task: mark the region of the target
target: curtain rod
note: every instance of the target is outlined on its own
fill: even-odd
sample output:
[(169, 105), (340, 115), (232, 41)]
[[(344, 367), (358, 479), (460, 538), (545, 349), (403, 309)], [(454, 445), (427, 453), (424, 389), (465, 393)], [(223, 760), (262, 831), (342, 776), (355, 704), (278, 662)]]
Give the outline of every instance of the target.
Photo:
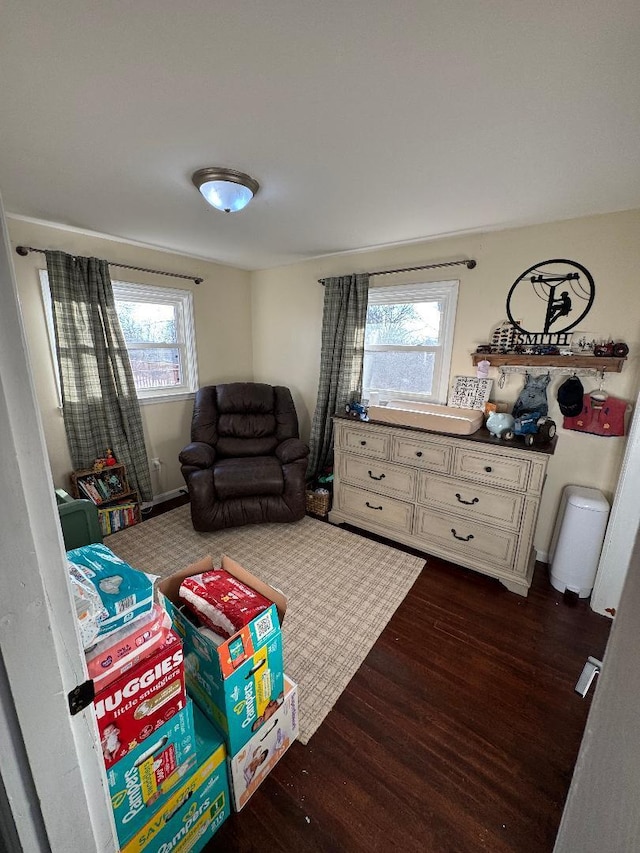
[[(376, 271), (368, 273), (369, 277), (374, 276), (386, 275), (423, 270), (428, 269), (465, 265), (469, 269), (473, 269), (477, 266), (477, 262), (471, 259), (437, 263), (398, 269), (384, 270)], [(318, 282), (324, 286), (326, 279), (318, 279)]]
[[(193, 281), (197, 285), (202, 283), (203, 279), (199, 277), (183, 274), (169, 272), (125, 264), (107, 261), (109, 266), (149, 273), (171, 277), (184, 279)], [(45, 253), (46, 250), (29, 246), (18, 245), (16, 249), (17, 254), (21, 256), (27, 256), (30, 252)]]

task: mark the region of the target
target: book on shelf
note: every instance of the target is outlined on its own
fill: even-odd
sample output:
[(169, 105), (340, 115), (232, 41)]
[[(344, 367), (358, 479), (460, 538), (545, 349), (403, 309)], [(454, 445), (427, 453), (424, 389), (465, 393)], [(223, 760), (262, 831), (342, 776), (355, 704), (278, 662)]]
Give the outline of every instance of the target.
[(103, 535), (108, 535), (135, 524), (139, 522), (138, 511), (138, 505), (134, 502), (130, 502), (109, 507), (105, 507), (98, 510), (99, 520)]
[(112, 494), (106, 482), (99, 476), (94, 477), (94, 484), (97, 490), (100, 494), (103, 500), (108, 500), (112, 498)]
[(84, 478), (78, 480), (77, 483), (79, 490), (83, 492), (85, 496), (95, 503), (100, 504), (104, 502), (104, 497), (99, 492), (92, 478)]
[(129, 487), (124, 476), (124, 469), (120, 472), (105, 469), (97, 472), (83, 472), (75, 475), (76, 489), (95, 503), (100, 504), (113, 501), (130, 494)]

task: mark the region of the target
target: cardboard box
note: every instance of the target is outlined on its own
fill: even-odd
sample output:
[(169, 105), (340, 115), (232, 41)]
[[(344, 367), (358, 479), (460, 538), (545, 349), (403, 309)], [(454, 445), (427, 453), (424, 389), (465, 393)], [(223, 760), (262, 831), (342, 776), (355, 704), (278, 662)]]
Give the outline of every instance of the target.
[(240, 811), (285, 752), (297, 737), (299, 732), (298, 715), (298, 692), (297, 685), (285, 676), (285, 688), (284, 701), (271, 715), (264, 725), (238, 753), (228, 758), (233, 807), (236, 811)]
[(200, 633), (179, 601), (179, 589), (183, 578), (214, 569), (213, 560), (210, 556), (160, 581), (158, 588), (184, 646), (186, 683), (190, 694), (203, 712), (224, 732), (229, 754), (235, 754), (265, 722), (265, 711), (284, 698), (284, 676), (281, 625), (286, 609), (286, 598), (280, 591), (261, 581), (227, 556), (222, 556), (222, 567), (273, 602), (270, 607), (219, 646)]
[(183, 646), (181, 640), (173, 631), (169, 631), (164, 643), (153, 653), (139, 662), (96, 694), (94, 705), (106, 768), (108, 769), (152, 735), (186, 705), (187, 700), (185, 687)]
[(134, 834), (121, 848), (122, 853), (159, 853), (182, 853), (200, 851), (230, 814), (230, 803), (225, 748), (222, 736), (195, 706), (193, 710), (196, 743), (197, 767), (185, 781), (177, 788), (141, 829)]
[(196, 767), (197, 759), (193, 715), (193, 703), (188, 699), (186, 707), (155, 732), (150, 739), (141, 743), (107, 771), (107, 777), (118, 838), (122, 844), (147, 823), (151, 815), (166, 802), (174, 789)]

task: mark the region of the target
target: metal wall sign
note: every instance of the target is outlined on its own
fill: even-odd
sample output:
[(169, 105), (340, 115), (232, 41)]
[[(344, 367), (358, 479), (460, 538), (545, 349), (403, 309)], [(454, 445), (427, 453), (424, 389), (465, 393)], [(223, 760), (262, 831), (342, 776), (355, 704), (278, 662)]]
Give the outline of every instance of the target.
[[(587, 269), (577, 262), (563, 259), (554, 259), (535, 264), (523, 272), (512, 285), (507, 296), (506, 309), (509, 320), (513, 326), (526, 336), (526, 342), (562, 345), (567, 341), (567, 332), (578, 325), (591, 309), (595, 296), (595, 286), (593, 277)], [(516, 321), (514, 317), (525, 318)]]

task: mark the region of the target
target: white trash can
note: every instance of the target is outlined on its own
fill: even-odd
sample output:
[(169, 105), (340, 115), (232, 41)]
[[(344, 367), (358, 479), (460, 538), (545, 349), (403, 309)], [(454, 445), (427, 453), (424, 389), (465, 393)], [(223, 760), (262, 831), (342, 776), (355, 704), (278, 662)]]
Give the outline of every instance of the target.
[(610, 510), (609, 502), (600, 491), (592, 488), (569, 485), (564, 489), (551, 543), (549, 560), (551, 584), (557, 591), (577, 593), (580, 598), (586, 598), (591, 594), (596, 574)]

